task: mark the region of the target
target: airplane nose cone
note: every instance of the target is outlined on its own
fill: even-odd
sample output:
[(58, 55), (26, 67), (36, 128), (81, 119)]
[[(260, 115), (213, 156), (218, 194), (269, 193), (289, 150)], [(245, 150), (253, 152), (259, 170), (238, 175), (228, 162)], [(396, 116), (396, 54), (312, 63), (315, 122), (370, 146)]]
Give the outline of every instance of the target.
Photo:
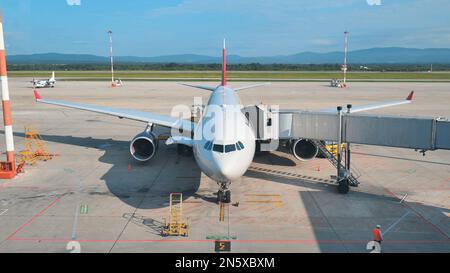
[(240, 175), (236, 175), (236, 170), (234, 170), (233, 165), (234, 164), (225, 163), (221, 162), (223, 163), (219, 164), (219, 168), (218, 169), (219, 175), (223, 180), (230, 181), (237, 179), (239, 176)]

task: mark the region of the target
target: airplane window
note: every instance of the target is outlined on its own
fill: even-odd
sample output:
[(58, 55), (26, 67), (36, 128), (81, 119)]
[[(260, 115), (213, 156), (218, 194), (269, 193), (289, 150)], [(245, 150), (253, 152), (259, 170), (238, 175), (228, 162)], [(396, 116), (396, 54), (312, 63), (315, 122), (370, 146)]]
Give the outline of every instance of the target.
[(236, 150), (236, 148), (235, 144), (228, 144), (230, 145), (225, 145), (225, 153), (232, 152)]
[(211, 141), (207, 141), (205, 145), (204, 144), (204, 149), (209, 150), (211, 150), (212, 146), (212, 142)]
[(213, 146), (213, 150), (216, 152), (218, 152), (223, 153), (224, 151), (224, 145), (214, 144)]
[(242, 142), (240, 141), (238, 141), (237, 145), (242, 149), (244, 149), (244, 146)]
[(237, 142), (236, 145), (237, 150), (241, 150), (242, 149)]

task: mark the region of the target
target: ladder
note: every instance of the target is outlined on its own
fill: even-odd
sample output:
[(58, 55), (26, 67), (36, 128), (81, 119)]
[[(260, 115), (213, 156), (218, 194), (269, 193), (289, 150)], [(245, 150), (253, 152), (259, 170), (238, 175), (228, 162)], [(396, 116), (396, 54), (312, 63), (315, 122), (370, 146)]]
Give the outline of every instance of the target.
[(188, 236), (188, 226), (187, 222), (182, 220), (182, 193), (171, 193), (170, 196), (169, 219), (166, 223), (162, 233), (163, 236), (169, 236), (167, 235), (176, 236)]
[(36, 162), (38, 160), (46, 161), (52, 159), (52, 154), (48, 153), (47, 149), (38, 132), (34, 128), (33, 126), (25, 126), (25, 144), (23, 150), (19, 152), (20, 157), (19, 164), (26, 163), (33, 166)]
[[(347, 178), (350, 186), (356, 187), (359, 185), (359, 181), (357, 180), (361, 175), (356, 169), (351, 167), (348, 171), (341, 163), (339, 172), (343, 177)], [(321, 141), (317, 140), (312, 140), (312, 141), (319, 149), (325, 156), (332, 165), (337, 169), (338, 167), (338, 161), (336, 157), (331, 153)]]

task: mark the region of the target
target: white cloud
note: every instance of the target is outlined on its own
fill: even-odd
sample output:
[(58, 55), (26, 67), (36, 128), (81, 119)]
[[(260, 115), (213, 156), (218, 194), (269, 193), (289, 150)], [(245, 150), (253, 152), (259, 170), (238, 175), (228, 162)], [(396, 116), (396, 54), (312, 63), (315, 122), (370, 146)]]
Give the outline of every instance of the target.
[(381, 0), (366, 0), (368, 5), (372, 6), (377, 5), (375, 6), (380, 6), (381, 4)]
[(66, 0), (67, 4), (71, 6), (80, 6), (81, 4), (81, 0)]

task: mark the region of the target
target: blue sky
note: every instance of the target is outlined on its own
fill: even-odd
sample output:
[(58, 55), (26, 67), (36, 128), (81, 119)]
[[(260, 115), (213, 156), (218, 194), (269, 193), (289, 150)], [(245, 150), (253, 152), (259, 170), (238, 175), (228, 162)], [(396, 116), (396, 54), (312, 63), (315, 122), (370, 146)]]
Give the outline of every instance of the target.
[[(424, 48), (450, 48), (450, 1), (444, 0), (268, 0), (129, 0), (0, 0), (0, 7), (3, 12), (3, 20), (8, 54), (24, 54), (54, 52), (108, 55), (108, 41), (107, 30), (112, 29), (114, 33), (114, 47), (115, 55), (152, 56), (191, 53), (219, 56), (223, 36), (227, 38), (229, 53), (245, 56), (285, 55), (307, 51), (325, 52), (343, 49), (343, 30), (350, 31), (350, 49), (397, 46)], [(81, 5), (69, 5), (68, 2), (79, 2)]]

